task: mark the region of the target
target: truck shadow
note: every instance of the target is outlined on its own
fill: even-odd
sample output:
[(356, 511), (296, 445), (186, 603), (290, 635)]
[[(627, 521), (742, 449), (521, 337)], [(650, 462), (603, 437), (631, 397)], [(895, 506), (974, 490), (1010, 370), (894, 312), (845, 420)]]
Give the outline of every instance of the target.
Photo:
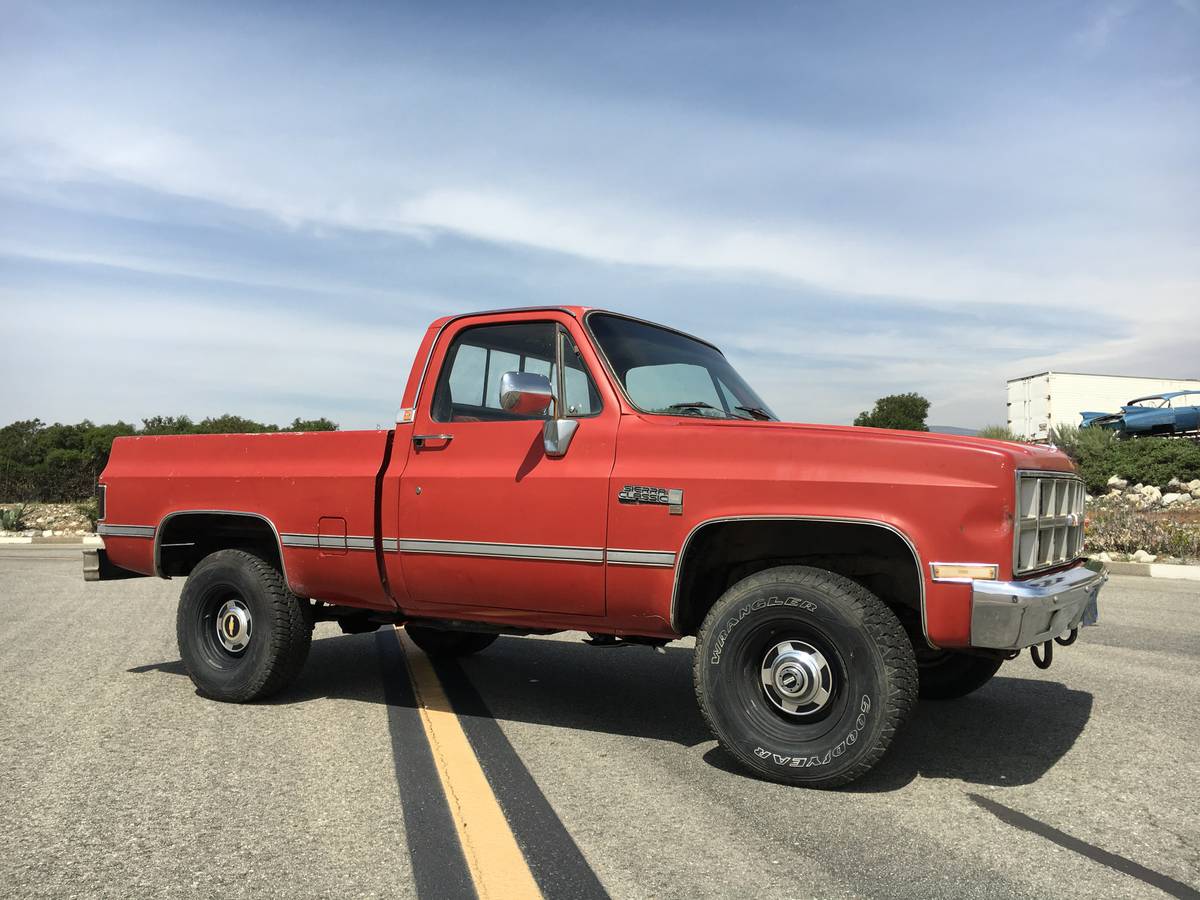
[[(714, 741), (697, 708), (692, 685), (692, 650), (670, 646), (661, 654), (643, 646), (583, 647), (572, 641), (503, 637), (481, 654), (438, 666), (445, 672), (461, 671), (480, 695), (493, 719), (665, 741), (692, 748)], [(887, 792), (902, 788), (916, 777), (953, 779), (985, 786), (1017, 786), (1036, 782), (1070, 750), (1090, 718), (1093, 696), (1052, 681), (998, 676), (981, 690), (961, 700), (920, 703), (884, 758), (874, 770), (843, 790), (855, 792)], [(317, 638), (299, 682), (269, 703), (284, 706), (327, 698), (386, 704), (374, 634)], [(713, 767), (742, 776), (746, 774), (727, 753), (714, 745), (702, 758)], [(133, 668), (129, 672), (186, 674), (178, 660)]]
[(916, 777), (953, 779), (979, 785), (998, 787), (1027, 785), (1036, 782), (1072, 748), (1091, 717), (1093, 694), (1072, 689), (1059, 682), (1030, 678), (995, 676), (986, 686), (968, 696), (952, 701), (919, 701), (910, 720), (897, 734), (892, 746), (878, 767), (845, 789), (852, 792), (885, 792), (901, 788)]

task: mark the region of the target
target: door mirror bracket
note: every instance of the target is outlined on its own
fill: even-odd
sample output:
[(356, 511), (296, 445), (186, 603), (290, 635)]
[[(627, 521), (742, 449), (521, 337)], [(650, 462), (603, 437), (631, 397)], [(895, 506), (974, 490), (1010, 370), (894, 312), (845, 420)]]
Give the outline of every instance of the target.
[(547, 457), (557, 458), (565, 455), (578, 428), (579, 421), (575, 419), (554, 418), (546, 421), (543, 430), (543, 438), (544, 450)]

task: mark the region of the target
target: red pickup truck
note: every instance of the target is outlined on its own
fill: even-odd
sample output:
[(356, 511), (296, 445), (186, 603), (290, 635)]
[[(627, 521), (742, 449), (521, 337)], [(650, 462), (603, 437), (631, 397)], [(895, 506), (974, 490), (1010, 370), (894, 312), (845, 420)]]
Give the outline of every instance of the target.
[(500, 634), (591, 633), (590, 642), (656, 645), (695, 635), (695, 688), (701, 709), (722, 746), (751, 770), (776, 781), (822, 787), (843, 784), (866, 772), (881, 756), (918, 697), (955, 698), (978, 688), (1025, 646), (1046, 654), (1092, 620), (1104, 574), (1082, 561), (1084, 488), (1067, 457), (1053, 449), (963, 437), (781, 422), (713, 344), (670, 328), (592, 308), (558, 307), (475, 313), (439, 319), (430, 326), (415, 357), (395, 429), (358, 432), (117, 438), (100, 481), (102, 548), (85, 558), (86, 579), (186, 576), (176, 619), (180, 654), (200, 693), (223, 701), (253, 701), (285, 687), (305, 662), (315, 621), (336, 620), (349, 633), (400, 623), (424, 652), (452, 656), (482, 651)]

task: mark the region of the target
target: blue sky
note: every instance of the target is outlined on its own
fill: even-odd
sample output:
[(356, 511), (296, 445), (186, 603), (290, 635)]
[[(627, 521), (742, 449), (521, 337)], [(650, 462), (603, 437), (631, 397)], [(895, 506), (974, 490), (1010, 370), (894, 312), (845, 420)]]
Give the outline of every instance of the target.
[(233, 412), (275, 422), (326, 414), (348, 427), (387, 425), (394, 413), (417, 339), (429, 320), (446, 312), (543, 303), (591, 303), (666, 322), (713, 339), (785, 419), (846, 423), (881, 394), (915, 390), (932, 399), (931, 423), (976, 426), (1004, 420), (1005, 379), (1048, 369), (1200, 378), (1200, 0), (1058, 3), (557, 4), (0, 4), (0, 334), (6, 372), (0, 419), (135, 420), (157, 414)]

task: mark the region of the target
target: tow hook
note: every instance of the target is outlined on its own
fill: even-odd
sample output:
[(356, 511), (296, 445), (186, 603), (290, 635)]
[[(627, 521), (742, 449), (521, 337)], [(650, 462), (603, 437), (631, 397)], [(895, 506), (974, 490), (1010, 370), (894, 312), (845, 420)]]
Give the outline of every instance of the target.
[(1061, 646), (1071, 646), (1078, 638), (1078, 627), (1071, 629), (1066, 637), (1059, 636), (1042, 644), (1040, 651), (1036, 644), (1029, 647), (1031, 657), (1035, 665), (1041, 669), (1048, 669), (1053, 663), (1053, 647), (1056, 642)]
[(1040, 652), (1037, 645), (1032, 645), (1029, 649), (1032, 660), (1037, 667), (1041, 669), (1048, 669), (1052, 665), (1053, 657), (1053, 642), (1047, 639), (1042, 646)]

